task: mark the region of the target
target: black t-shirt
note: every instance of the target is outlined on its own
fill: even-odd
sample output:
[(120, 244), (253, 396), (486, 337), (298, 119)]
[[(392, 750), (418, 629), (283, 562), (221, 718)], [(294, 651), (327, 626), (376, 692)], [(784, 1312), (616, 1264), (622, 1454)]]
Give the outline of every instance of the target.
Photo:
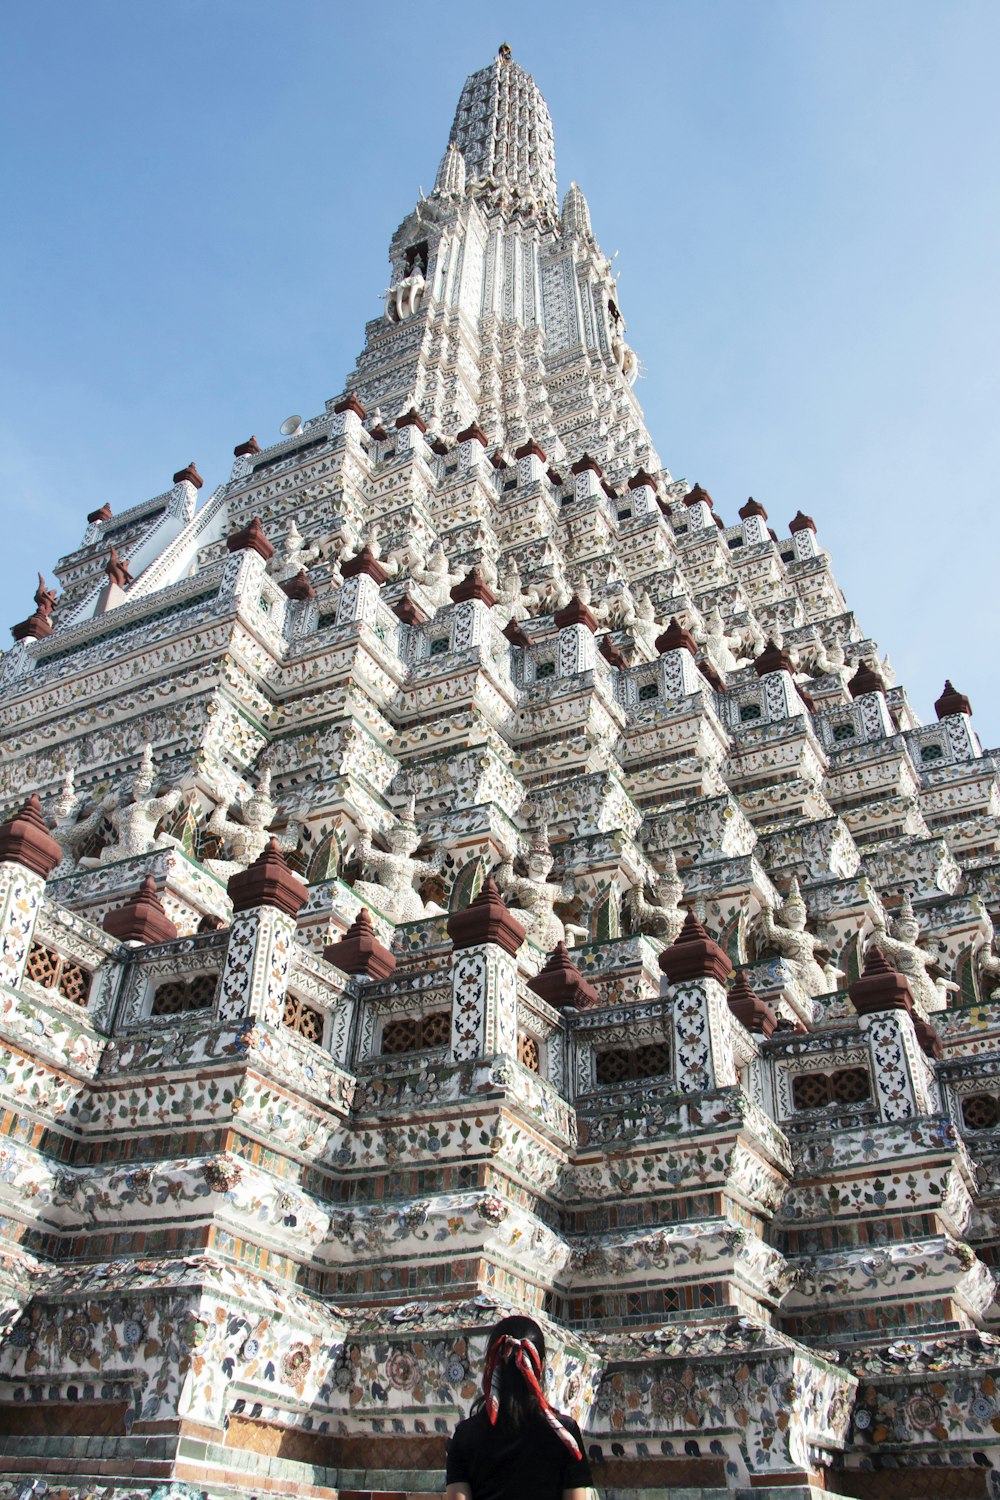
[(446, 1483), (466, 1482), (471, 1487), (473, 1500), (561, 1500), (562, 1490), (592, 1485), (590, 1470), (579, 1428), (568, 1416), (556, 1414), (577, 1442), (582, 1456), (578, 1460), (540, 1416), (517, 1434), (505, 1433), (499, 1425), (493, 1427), (484, 1410), (459, 1423), (448, 1447)]

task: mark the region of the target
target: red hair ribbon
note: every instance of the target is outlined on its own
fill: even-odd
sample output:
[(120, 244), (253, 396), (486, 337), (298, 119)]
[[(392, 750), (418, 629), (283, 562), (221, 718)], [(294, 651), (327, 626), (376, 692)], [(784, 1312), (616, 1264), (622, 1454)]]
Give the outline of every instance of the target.
[(505, 1334), (493, 1345), (488, 1354), (483, 1381), (486, 1411), (491, 1425), (496, 1425), (499, 1409), (501, 1365), (513, 1363), (520, 1373), (534, 1396), (543, 1417), (558, 1437), (578, 1460), (582, 1457), (580, 1448), (572, 1434), (551, 1409), (540, 1384), (542, 1359), (530, 1338), (517, 1339)]

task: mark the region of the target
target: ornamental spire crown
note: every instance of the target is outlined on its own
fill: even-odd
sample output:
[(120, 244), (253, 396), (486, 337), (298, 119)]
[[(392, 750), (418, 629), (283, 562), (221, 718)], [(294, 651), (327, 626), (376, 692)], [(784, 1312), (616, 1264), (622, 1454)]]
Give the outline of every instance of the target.
[(466, 176), (465, 161), (459, 149), (452, 141), (449, 145), (439, 166), (435, 182), (435, 193), (461, 196), (465, 192)]
[(572, 182), (563, 200), (561, 224), (563, 234), (568, 236), (576, 234), (585, 239), (592, 239), (593, 235), (589, 207), (585, 196), (577, 183)]
[(462, 154), (469, 181), (486, 180), (535, 198), (556, 217), (558, 212), (553, 133), (548, 108), (535, 82), (512, 58), (506, 43), (488, 66), (471, 75), (463, 87), (449, 140)]

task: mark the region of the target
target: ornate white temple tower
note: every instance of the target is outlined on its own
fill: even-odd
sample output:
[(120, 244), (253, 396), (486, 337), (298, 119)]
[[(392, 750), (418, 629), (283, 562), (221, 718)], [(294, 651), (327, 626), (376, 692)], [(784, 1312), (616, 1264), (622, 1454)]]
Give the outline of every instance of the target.
[(3, 657), (0, 861), (0, 1498), (410, 1494), (438, 1491), (446, 1436), (473, 1398), (486, 1335), (499, 1310), (526, 1307), (547, 1326), (555, 1401), (581, 1420), (602, 1489), (718, 1495), (997, 1496), (1000, 1462), (995, 1276), (1000, 1187), (1000, 956), (1000, 781), (963, 696), (948, 683), (926, 726), (843, 597), (813, 520), (800, 510), (780, 532), (753, 498), (727, 522), (702, 486), (674, 480), (657, 457), (634, 392), (638, 362), (579, 187), (558, 198), (551, 122), (542, 95), (506, 49), (465, 84), (435, 183), (391, 239), (389, 288), (342, 391), (271, 447), (240, 441), (230, 478), (207, 497), (193, 462), (152, 500), (95, 512)]

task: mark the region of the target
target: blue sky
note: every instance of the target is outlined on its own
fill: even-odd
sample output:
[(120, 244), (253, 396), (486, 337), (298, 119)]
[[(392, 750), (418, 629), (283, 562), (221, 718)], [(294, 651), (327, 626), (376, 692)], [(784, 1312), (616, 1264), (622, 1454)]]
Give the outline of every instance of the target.
[(575, 178), (586, 191), (602, 248), (619, 254), (621, 306), (645, 371), (637, 389), (663, 463), (710, 489), (726, 522), (752, 493), (782, 529), (799, 507), (815, 517), (851, 606), (890, 657), (925, 721), (947, 674), (971, 697), (983, 743), (1000, 745), (996, 655), (1000, 409), (999, 7), (991, 0), (699, 0), (640, 3), (381, 4), (377, 10), (315, 0), (36, 1), (5, 10), (3, 284), (0, 422), (6, 626), (29, 613), (36, 574), (80, 540), (86, 513), (108, 500), (116, 512), (167, 487), (172, 471), (195, 458), (210, 488), (228, 475), (233, 445), (251, 433), (271, 442), (288, 413), (312, 414), (342, 388), (386, 282), (387, 241), (422, 186), (430, 190), (462, 82), (505, 41), (540, 84), (553, 116), (561, 191)]

